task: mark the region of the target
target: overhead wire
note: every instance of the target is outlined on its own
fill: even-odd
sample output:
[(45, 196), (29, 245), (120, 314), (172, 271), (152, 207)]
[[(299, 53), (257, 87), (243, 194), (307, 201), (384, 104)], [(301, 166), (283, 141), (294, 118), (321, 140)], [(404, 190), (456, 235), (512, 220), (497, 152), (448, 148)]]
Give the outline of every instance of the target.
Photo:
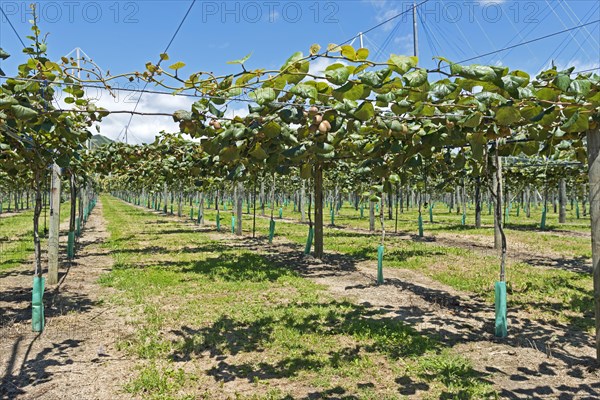
[[(188, 9), (171, 38), (168, 44), (165, 49), (162, 53), (163, 54), (166, 54), (174, 41), (184, 23), (191, 11), (197, 0), (192, 0), (192, 1)], [(128, 130), (134, 116), (132, 113), (127, 124), (125, 130), (126, 136), (128, 131)], [(138, 98), (135, 105), (133, 110), (136, 111), (142, 98), (143, 91)], [(158, 67), (162, 63), (163, 59), (162, 55), (161, 55), (160, 59), (157, 64)], [(144, 90), (148, 87), (149, 81), (145, 81)]]
[(584, 26), (588, 26), (599, 23), (600, 19), (598, 19), (587, 23), (582, 24), (566, 29), (548, 34), (532, 39), (499, 49), (481, 54), (472, 57), (456, 62), (456, 64), (459, 64), (488, 56), (494, 54), (500, 53), (514, 48), (522, 46), (542, 40), (575, 30), (583, 28)]
[[(540, 67), (541, 70), (547, 67), (550, 60), (554, 60), (558, 59), (563, 52), (568, 48), (569, 42), (569, 37), (565, 37), (553, 52), (548, 56), (544, 62)], [(595, 9), (590, 9), (586, 15), (582, 18), (583, 22), (588, 22), (593, 16), (596, 9), (600, 8), (600, 4), (598, 4)]]

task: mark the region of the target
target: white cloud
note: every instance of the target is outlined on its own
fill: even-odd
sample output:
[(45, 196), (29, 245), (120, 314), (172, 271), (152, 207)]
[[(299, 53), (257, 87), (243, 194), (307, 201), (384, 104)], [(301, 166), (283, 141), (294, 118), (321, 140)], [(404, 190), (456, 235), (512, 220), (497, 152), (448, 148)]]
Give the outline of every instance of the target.
[(404, 55), (412, 55), (414, 50), (413, 45), (414, 41), (413, 40), (413, 34), (407, 34), (394, 38), (393, 42), (395, 46), (393, 47), (391, 52)]
[(309, 69), (309, 74), (314, 75), (320, 77), (324, 77), (325, 75), (324, 73), (327, 67), (335, 63), (340, 63), (346, 64), (338, 60), (334, 60), (326, 58), (320, 57), (315, 60), (315, 61), (311, 62)]
[[(148, 116), (134, 115), (127, 131), (130, 143), (152, 142), (160, 131), (173, 132), (179, 132), (179, 127), (170, 116)], [(172, 113), (180, 109), (190, 110), (192, 103), (197, 99), (188, 97), (148, 93), (144, 93), (135, 111), (143, 113)], [(110, 111), (133, 111), (140, 94), (135, 92), (115, 91), (115, 98), (107, 90), (93, 89), (86, 89), (87, 98), (96, 99), (95, 104)], [(119, 114), (112, 114), (102, 119), (99, 133), (113, 140), (124, 140), (124, 129), (128, 124), (131, 116), (128, 112)], [(62, 108), (71, 108), (68, 104), (64, 103), (63, 97), (57, 100)]]

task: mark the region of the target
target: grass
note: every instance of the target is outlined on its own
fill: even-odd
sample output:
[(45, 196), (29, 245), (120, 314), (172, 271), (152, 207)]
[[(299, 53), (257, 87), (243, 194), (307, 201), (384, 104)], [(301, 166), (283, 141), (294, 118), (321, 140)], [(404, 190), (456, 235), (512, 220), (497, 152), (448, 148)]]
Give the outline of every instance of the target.
[[(209, 231), (199, 232), (187, 225), (137, 209), (111, 197), (103, 196), (101, 200), (111, 237), (107, 243), (117, 263), (112, 271), (101, 278), (101, 284), (117, 289), (117, 293), (110, 301), (130, 309), (134, 319), (135, 333), (119, 343), (121, 349), (139, 360), (139, 375), (124, 388), (130, 393), (148, 399), (215, 397), (275, 399), (303, 396), (372, 399), (392, 399), (403, 398), (418, 391), (426, 398), (492, 398), (496, 396), (484, 375), (474, 370), (468, 360), (398, 320), (389, 318), (376, 309), (331, 297), (324, 289), (282, 265), (275, 265), (259, 252), (247, 248), (223, 245), (223, 237)], [(303, 233), (295, 231), (296, 225), (289, 224), (290, 235), (299, 238)]]
[[(6, 217), (0, 218), (0, 271), (14, 268), (19, 266), (31, 256), (34, 250), (33, 235), (33, 210), (25, 210), (25, 211)], [(69, 202), (61, 204), (62, 213), (61, 218), (61, 222), (67, 221), (69, 217), (68, 211), (70, 206)], [(44, 215), (42, 211), (40, 218), (40, 236), (44, 239)], [(45, 239), (41, 244), (44, 245)]]
[[(544, 232), (534, 229), (523, 213), (517, 218), (515, 210), (509, 219), (515, 223), (506, 230), (506, 235), (532, 256), (527, 262), (517, 260), (508, 262), (507, 273), (510, 310), (525, 310), (538, 318), (570, 324), (575, 328), (587, 331), (593, 329), (592, 276), (585, 263), (591, 256), (590, 238), (581, 235), (567, 236), (573, 226), (589, 224), (588, 220), (570, 218), (566, 226), (560, 226), (561, 233), (551, 226)], [(410, 219), (417, 218), (416, 211), (403, 214), (398, 230), (414, 235), (410, 239), (394, 236), (387, 236), (384, 260), (384, 276), (386, 267), (416, 270), (442, 283), (459, 290), (476, 294), (492, 305), (494, 300), (493, 286), (499, 275), (499, 257), (470, 248), (436, 244), (436, 234), (469, 234), (462, 242), (476, 242), (493, 243), (493, 221), (490, 216), (483, 215), (484, 228), (463, 227), (459, 216), (447, 212), (447, 208), (435, 206), (440, 215), (434, 214), (434, 224), (425, 221), (425, 239), (416, 238), (410, 228)], [(344, 207), (340, 213), (342, 217), (336, 219), (336, 227), (363, 228), (364, 232), (325, 227), (324, 243), (326, 251), (333, 251), (351, 256), (356, 261), (376, 261), (379, 233), (368, 233), (367, 209), (363, 218), (352, 207)], [(296, 223), (299, 214), (288, 208), (283, 215), (291, 220), (281, 221), (275, 211), (276, 235), (284, 237), (302, 246), (306, 243), (307, 225)], [(257, 218), (257, 230), (259, 235), (266, 236), (268, 232), (268, 218)], [(225, 232), (229, 227), (230, 211), (219, 214), (223, 220), (221, 226)], [(244, 230), (250, 235), (252, 226), (252, 215), (244, 215)], [(206, 222), (214, 224), (217, 215), (214, 210), (205, 210)], [(547, 265), (548, 252), (558, 258), (557, 265)], [(531, 219), (536, 219), (541, 211), (533, 209)], [(393, 221), (386, 221), (388, 231), (393, 229)], [(549, 213), (548, 222), (553, 214)]]

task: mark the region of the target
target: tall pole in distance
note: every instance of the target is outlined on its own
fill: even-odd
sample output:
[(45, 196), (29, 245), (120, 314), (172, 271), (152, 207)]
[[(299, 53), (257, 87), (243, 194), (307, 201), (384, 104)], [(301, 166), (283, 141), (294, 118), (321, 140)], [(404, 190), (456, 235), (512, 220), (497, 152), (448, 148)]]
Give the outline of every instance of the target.
[(417, 11), (417, 7), (416, 2), (413, 2), (413, 8), (412, 12), (413, 16), (413, 55), (418, 58), (418, 38)]

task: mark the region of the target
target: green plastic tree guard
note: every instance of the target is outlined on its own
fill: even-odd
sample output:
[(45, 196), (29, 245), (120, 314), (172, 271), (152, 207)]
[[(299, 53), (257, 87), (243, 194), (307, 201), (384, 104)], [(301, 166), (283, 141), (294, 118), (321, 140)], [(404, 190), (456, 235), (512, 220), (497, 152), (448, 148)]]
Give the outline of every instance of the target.
[(419, 237), (423, 237), (423, 222), (422, 215), (419, 215), (418, 218), (418, 231)]
[(492, 209), (492, 202), (488, 202), (488, 215), (491, 215)]
[(384, 280), (383, 275), (383, 261), (384, 249), (384, 245), (379, 245), (378, 248), (378, 254), (377, 275), (377, 283), (379, 284), (383, 284)]
[(517, 204), (516, 216), (519, 217), (520, 213), (520, 204)]
[(429, 208), (429, 217), (430, 223), (433, 223), (433, 206), (432, 204)]
[(507, 337), (507, 301), (506, 282), (499, 281), (495, 283), (495, 336), (502, 338)]
[(235, 233), (235, 216), (232, 216), (231, 219), (231, 232), (232, 234)]
[(307, 240), (304, 253), (306, 255), (310, 254), (310, 252), (312, 245), (314, 234), (314, 228), (309, 228), (308, 237), (307, 235)]
[(194, 218), (194, 212), (193, 208), (190, 208), (190, 220), (192, 220), (193, 222)]
[(81, 221), (79, 217), (76, 217), (76, 236), (78, 236), (79, 237), (81, 233)]
[(67, 255), (68, 259), (73, 259), (74, 257), (74, 250), (75, 236), (75, 232), (69, 232), (68, 235), (67, 251)]
[(580, 219), (580, 215), (579, 204), (577, 201), (576, 206), (576, 218), (579, 219)]
[(331, 209), (330, 211), (330, 215), (331, 225), (335, 225), (335, 214), (334, 209)]
[(34, 277), (33, 280), (32, 303), (32, 332), (42, 332), (44, 328), (45, 322), (44, 313), (43, 296), (45, 283), (45, 279), (42, 277)]
[(279, 208), (279, 219), (282, 219), (283, 213), (283, 208)]
[(273, 219), (270, 220), (269, 229), (269, 244), (272, 244), (273, 239), (275, 231), (275, 220)]
[(466, 225), (466, 213), (464, 212), (463, 211), (461, 223), (463, 227), (464, 226)]
[(220, 215), (221, 214), (217, 213), (216, 220), (216, 227), (217, 231), (220, 231)]
[(364, 214), (364, 208), (361, 204), (360, 211), (360, 218), (363, 218)]

